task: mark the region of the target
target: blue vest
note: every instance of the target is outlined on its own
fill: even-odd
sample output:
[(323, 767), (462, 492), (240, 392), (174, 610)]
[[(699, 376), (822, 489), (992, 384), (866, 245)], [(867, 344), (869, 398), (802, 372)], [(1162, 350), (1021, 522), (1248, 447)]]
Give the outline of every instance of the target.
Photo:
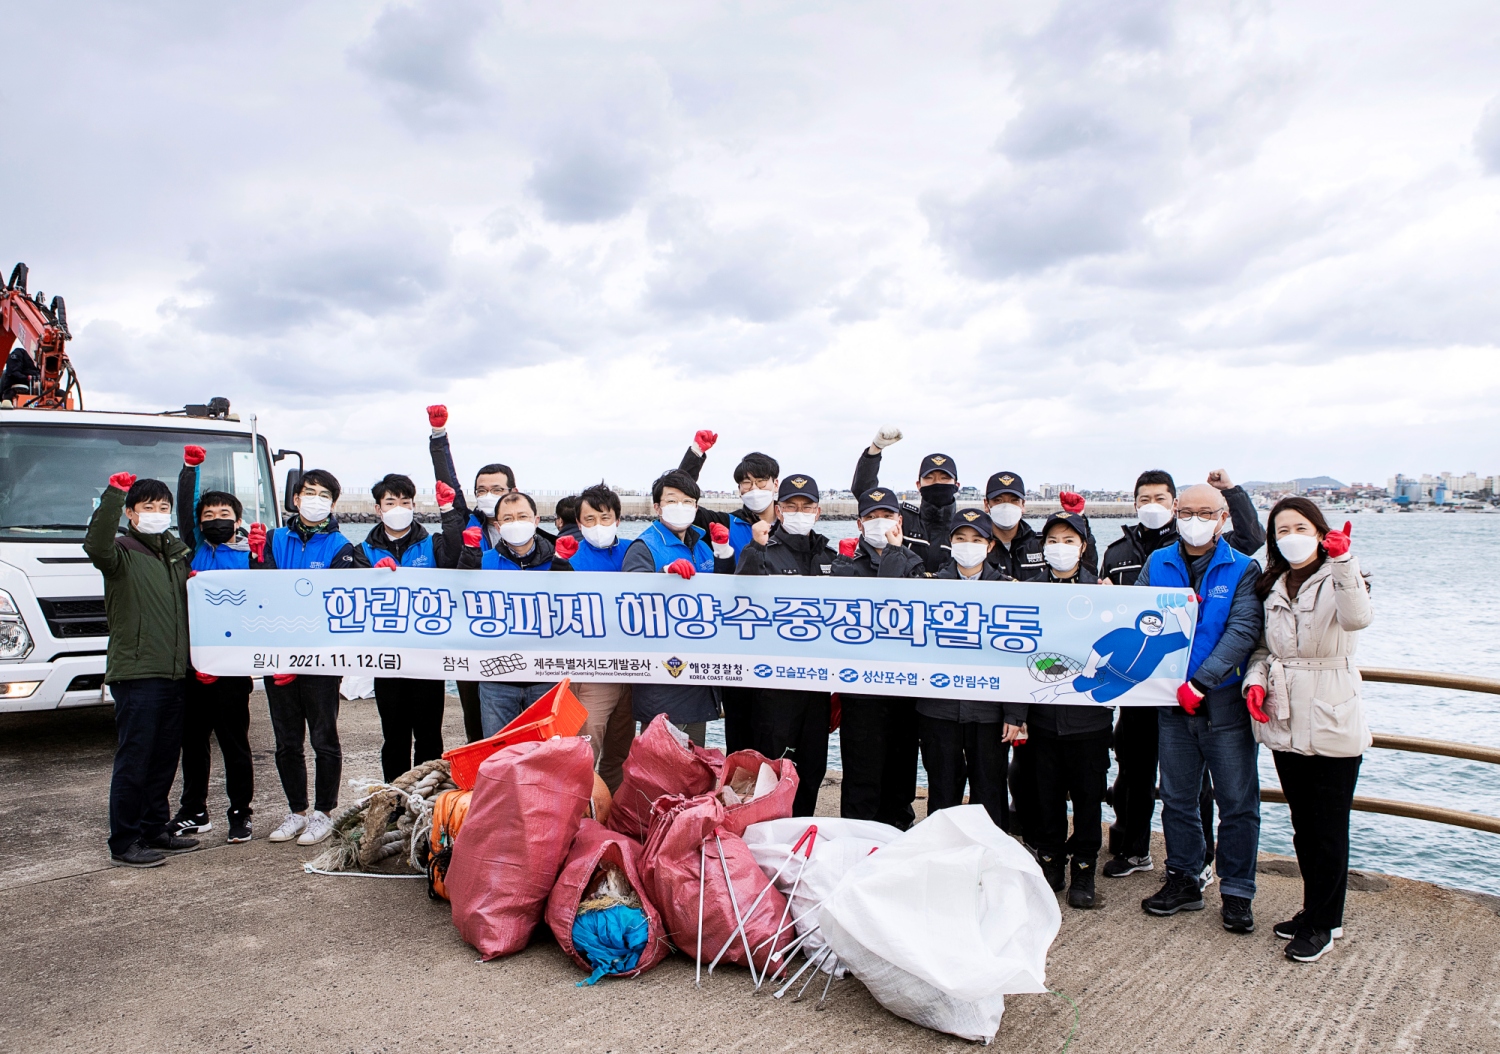
[(578, 551), (568, 560), (574, 571), (595, 571), (616, 572), (620, 571), (629, 542), (619, 540), (611, 547), (602, 549), (594, 546), (580, 537)]
[[(481, 565), (482, 569), (499, 570), (526, 570), (541, 571), (550, 570), (552, 562), (550, 558), (544, 562), (530, 567), (523, 567), (505, 552), (499, 549), (491, 547), (484, 550), (482, 554)], [(536, 544), (541, 544), (539, 540)]]
[(679, 559), (688, 559), (698, 573), (714, 573), (714, 558), (712, 550), (695, 527), (688, 527), (685, 537), (694, 543), (691, 549), (659, 521), (655, 521), (636, 539), (646, 544), (653, 556), (656, 571), (661, 572), (670, 564)]
[(347, 539), (337, 530), (321, 531), (310, 538), (305, 545), (299, 534), (289, 527), (282, 527), (271, 533), (271, 546), (275, 567), (282, 569), (326, 569), (348, 543)]
[(200, 542), (195, 550), (191, 563), (191, 568), (198, 572), (214, 570), (248, 569), (250, 555), (248, 550), (236, 550), (225, 544), (213, 546), (206, 542)]
[[(420, 542), (405, 549), (397, 563), (404, 567), (435, 567), (433, 537), (429, 535)], [(367, 540), (360, 544), (372, 567), (381, 559), (388, 557), (396, 561), (395, 555), (392, 551), (376, 548)]]
[[(1221, 639), (1227, 624), (1237, 586), (1252, 558), (1231, 548), (1227, 542), (1220, 537), (1198, 589), (1203, 599), (1198, 608), (1196, 628), (1186, 674), (1190, 679)], [(1150, 586), (1191, 588), (1190, 577), (1179, 546), (1174, 544), (1157, 550), (1148, 558), (1147, 570)], [(1239, 683), (1243, 676), (1243, 667), (1236, 667), (1218, 688)]]
[(733, 514), (729, 519), (729, 543), (732, 547), (735, 561), (737, 562), (742, 549), (753, 540), (752, 526), (754, 522), (748, 522)]

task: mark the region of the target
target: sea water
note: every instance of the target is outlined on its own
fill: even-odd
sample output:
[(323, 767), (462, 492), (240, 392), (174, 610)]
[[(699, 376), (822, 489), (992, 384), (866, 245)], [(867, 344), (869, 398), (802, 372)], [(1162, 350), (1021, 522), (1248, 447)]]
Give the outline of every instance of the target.
[[(1353, 515), (1353, 552), (1370, 579), (1373, 623), (1360, 634), (1357, 662), (1363, 666), (1413, 669), (1500, 679), (1500, 515), (1374, 512)], [(1500, 835), (1412, 819), (1356, 812), (1351, 823), (1351, 866), (1500, 894)], [(1357, 794), (1500, 816), (1500, 766), (1423, 754), (1372, 748), (1364, 757)], [(1367, 682), (1363, 692), (1371, 731), (1500, 746), (1500, 696)], [(1292, 855), (1292, 834), (1286, 806), (1267, 803), (1262, 808), (1261, 850)], [(1097, 519), (1091, 523), (1102, 551), (1129, 521)], [(817, 529), (834, 540), (856, 534), (854, 521), (824, 521)], [(1258, 752), (1262, 785), (1279, 786), (1270, 751)], [(841, 769), (837, 732), (830, 740), (829, 769)], [(708, 734), (710, 745), (722, 746), (722, 723), (713, 723)], [(632, 521), (621, 526), (622, 537), (634, 537), (646, 524)], [(363, 539), (369, 526), (350, 524), (344, 532), (353, 539)], [(1333, 527), (1344, 521), (1332, 513)]]

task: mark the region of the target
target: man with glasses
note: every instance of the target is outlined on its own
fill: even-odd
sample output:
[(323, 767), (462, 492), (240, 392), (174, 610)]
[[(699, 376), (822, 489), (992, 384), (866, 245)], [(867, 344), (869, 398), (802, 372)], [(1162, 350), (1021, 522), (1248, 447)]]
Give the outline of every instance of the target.
[(1186, 488), (1177, 499), (1178, 544), (1153, 551), (1135, 582), (1141, 586), (1190, 588), (1200, 596), (1186, 682), (1177, 690), (1178, 706), (1157, 708), (1164, 832), (1167, 850), (1167, 875), (1160, 891), (1141, 902), (1146, 913), (1163, 917), (1204, 907), (1200, 877), (1207, 851), (1197, 802), (1205, 771), (1210, 775), (1220, 814), (1217, 860), (1223, 927), (1231, 933), (1251, 933), (1255, 927), (1252, 914), (1260, 821), (1256, 745), (1240, 685), (1251, 653), (1261, 640), (1265, 611), (1253, 588), (1261, 570), (1258, 562), (1231, 547), (1222, 535), (1230, 520), (1223, 492), (1207, 483)]

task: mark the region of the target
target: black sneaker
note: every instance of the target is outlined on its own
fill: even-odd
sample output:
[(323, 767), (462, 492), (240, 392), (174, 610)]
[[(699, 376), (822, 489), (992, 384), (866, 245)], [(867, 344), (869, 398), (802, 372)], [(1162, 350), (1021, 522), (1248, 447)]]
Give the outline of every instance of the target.
[(1094, 860), (1080, 861), (1076, 859), (1071, 864), (1070, 886), (1068, 892), (1068, 904), (1075, 909), (1091, 909), (1096, 907), (1096, 899), (1095, 882), (1096, 872)]
[[(1291, 940), (1296, 937), (1303, 924), (1304, 914), (1300, 912), (1291, 919), (1278, 923), (1273, 928), (1273, 934), (1278, 938), (1284, 940)], [(1343, 937), (1343, 927), (1334, 927), (1329, 931), (1332, 939), (1339, 939)]]
[(1302, 928), (1285, 948), (1285, 955), (1290, 960), (1306, 963), (1315, 962), (1332, 948), (1334, 937), (1331, 931)]
[(1061, 858), (1042, 855), (1038, 857), (1038, 862), (1047, 881), (1054, 892), (1060, 892), (1064, 890), (1066, 883), (1066, 862)]
[(1182, 910), (1196, 911), (1203, 910), (1205, 905), (1196, 876), (1168, 870), (1166, 878), (1157, 893), (1142, 901), (1143, 910), (1150, 914), (1163, 917), (1173, 915)]
[(165, 861), (165, 853), (146, 847), (141, 841), (136, 841), (123, 852), (111, 855), (111, 860), (115, 865), (139, 868), (151, 868), (161, 866)]
[(196, 815), (179, 813), (167, 826), (167, 832), (172, 835), (180, 837), (195, 834), (201, 834), (211, 832), (213, 825), (205, 812)]
[(1232, 933), (1249, 934), (1255, 929), (1251, 900), (1247, 898), (1231, 895), (1221, 894), (1221, 916), (1225, 930)]
[(144, 844), (150, 849), (169, 854), (183, 853), (197, 849), (200, 843), (197, 839), (178, 836), (165, 830), (162, 834)]
[(1116, 854), (1102, 866), (1101, 871), (1105, 877), (1116, 878), (1121, 878), (1134, 873), (1151, 871), (1154, 867), (1154, 862), (1149, 854), (1141, 856), (1130, 856), (1122, 854)]
[(230, 814), (228, 822), (229, 826), (226, 841), (230, 844), (246, 843), (252, 840), (252, 826), (249, 814), (239, 815)]

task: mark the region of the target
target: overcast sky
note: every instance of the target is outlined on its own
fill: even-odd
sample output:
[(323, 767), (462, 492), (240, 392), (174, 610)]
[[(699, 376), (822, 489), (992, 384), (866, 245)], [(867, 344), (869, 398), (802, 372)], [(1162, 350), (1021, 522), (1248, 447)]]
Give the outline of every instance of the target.
[(1170, 3), (1145, 0), (949, 3), (500, 3), (465, 0), (229, 4), (54, 2), (8, 5), (0, 147), (0, 257), (32, 266), (31, 289), (68, 298), (75, 360), (92, 408), (160, 410), (225, 394), (279, 445), (297, 447), (356, 487), (395, 469), (430, 487), (424, 404), (446, 401), (461, 475), (492, 459), (513, 463), (524, 488), (648, 483), (702, 426), (722, 434), (703, 482), (727, 488), (737, 456), (758, 447), (829, 486), (847, 487), (854, 457), (881, 423), (899, 424), (908, 438), (887, 454), (887, 482), (910, 482), (923, 453), (951, 453), (966, 484), (1006, 467), (1029, 481), (1125, 488), (1142, 467), (1165, 467), (1187, 480), (1224, 465), (1237, 480), (1328, 473), (1347, 481), (1446, 469), (1499, 473), (1500, 10), (1494, 2)]

